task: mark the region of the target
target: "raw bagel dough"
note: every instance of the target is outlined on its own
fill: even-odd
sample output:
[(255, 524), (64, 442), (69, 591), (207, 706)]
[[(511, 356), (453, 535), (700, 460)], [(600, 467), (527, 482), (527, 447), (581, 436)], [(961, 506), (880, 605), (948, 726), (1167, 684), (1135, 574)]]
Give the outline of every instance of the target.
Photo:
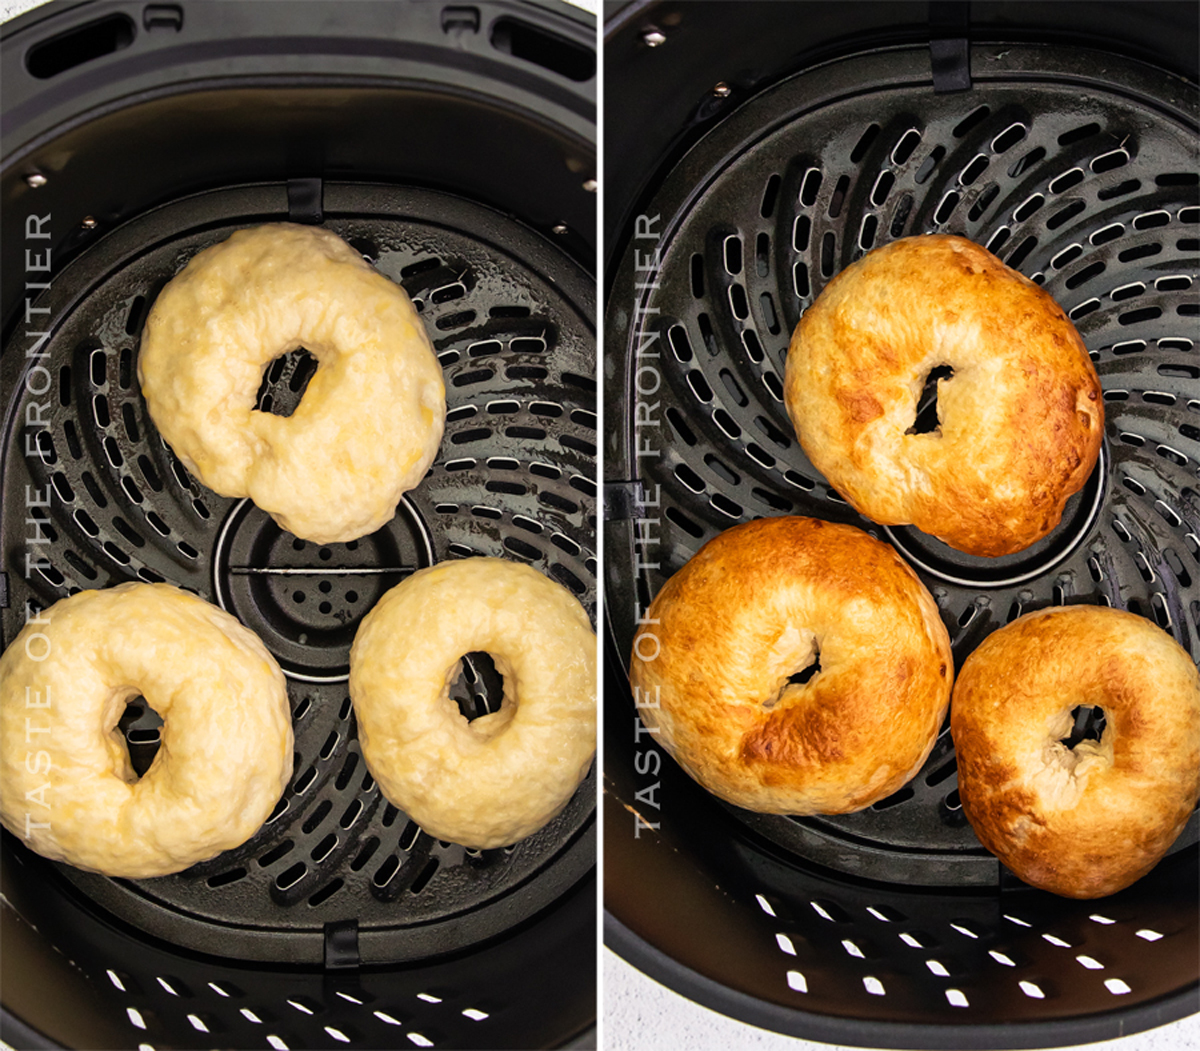
[[(931, 595), (893, 549), (853, 527), (800, 517), (778, 517), (737, 525), (711, 540), (671, 578), (653, 600), (635, 639), (631, 673), (639, 714), (661, 744), (693, 778), (722, 799), (753, 811), (789, 814), (834, 814), (860, 810), (895, 792), (918, 772), (934, 745), (949, 702), (953, 670), (948, 635)], [(820, 668), (806, 684), (788, 681), (817, 658)]]
[[(959, 550), (976, 555), (997, 556), (1020, 551), (1048, 534), (1060, 521), (1067, 499), (1084, 485), (1098, 457), (1104, 425), (1100, 383), (1080, 337), (1060, 307), (1043, 290), (972, 242), (957, 236), (927, 235), (902, 239), (872, 251), (837, 275), (804, 313), (792, 337), (786, 364), (785, 404), (806, 455), (857, 511), (884, 525), (912, 524)], [(931, 433), (911, 433), (926, 376), (942, 364), (953, 367), (953, 376), (938, 380), (938, 429)]]
[[(424, 327), (404, 289), (376, 271), (338, 236), (320, 228), (283, 223), (242, 230), (198, 254), (160, 293), (147, 320), (138, 357), (138, 376), (153, 422), (186, 467), (211, 489), (226, 497), (248, 497), (292, 534), (318, 543), (347, 542), (377, 530), (392, 518), (401, 495), (421, 481), (437, 453), (445, 421), (444, 380)], [(294, 413), (289, 418), (255, 410), (255, 399), (267, 364), (303, 345), (320, 363)]]
[[(983, 844), (1025, 882), (1067, 897), (1092, 898), (1114, 893), (1145, 875), (1168, 850), (1188, 820), (1200, 794), (1200, 678), (1190, 657), (1169, 635), (1142, 617), (1105, 607), (1069, 605), (1030, 613), (993, 633), (965, 660), (954, 689), (951, 717), (963, 809)], [(1084, 740), (1069, 750), (1062, 742), (1071, 732), (1073, 708), (1100, 705), (1106, 718), (1100, 741)]]
[[(436, 838), (480, 849), (509, 845), (536, 832), (562, 810), (589, 769), (596, 746), (596, 639), (582, 606), (568, 591), (529, 566), (494, 558), (478, 557), (441, 563), (416, 572), (388, 592), (360, 625), (351, 653), (350, 690), (357, 718), (363, 757), (385, 796)], [(465, 653), (487, 651), (505, 680), (501, 709), (468, 722), (448, 694)]]
[[(141, 878), (175, 873), (247, 841), (269, 817), (292, 773), (293, 737), (283, 674), (258, 638), (224, 611), (170, 585), (131, 583), (100, 591), (82, 591), (53, 605), (20, 632), (0, 657), (0, 815), (6, 828), (41, 855), (110, 876)], [(128, 700), (141, 694), (163, 719), (162, 744), (149, 769), (139, 781), (133, 771), (124, 739), (116, 726)]]

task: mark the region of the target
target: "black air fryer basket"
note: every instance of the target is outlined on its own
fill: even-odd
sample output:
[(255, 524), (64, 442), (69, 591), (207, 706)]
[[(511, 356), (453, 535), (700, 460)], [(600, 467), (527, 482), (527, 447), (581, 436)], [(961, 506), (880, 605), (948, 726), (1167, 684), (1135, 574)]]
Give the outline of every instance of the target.
[[(584, 1047), (595, 1018), (595, 776), (548, 827), (511, 848), (475, 852), (434, 839), (383, 798), (362, 763), (347, 686), (349, 646), (361, 617), (404, 575), (431, 562), (483, 553), (530, 563), (595, 608), (596, 427), (594, 369), (595, 51), (593, 19), (561, 2), (100, 3), (40, 7), (5, 27), (3, 41), (3, 517), (0, 523), (0, 623), (7, 644), (29, 614), (73, 592), (133, 580), (173, 582), (223, 606), (260, 636), (286, 672), (296, 736), (294, 778), (264, 828), (242, 847), (173, 877), (112, 881), (42, 860), (6, 831), (3, 840), (3, 1038), (18, 1048)], [(339, 234), (412, 295), (446, 374), (448, 423), (438, 459), (386, 528), (352, 543), (316, 545), (288, 535), (249, 502), (220, 498), (189, 476), (150, 421), (135, 378), (140, 331), (158, 291), (198, 251), (242, 227), (282, 220), (321, 225)], [(290, 415), (316, 366), (301, 349), (267, 368), (258, 408)], [(501, 682), (487, 655), (471, 654), (453, 694), (469, 718), (500, 704)], [(135, 701), (121, 722), (136, 770), (146, 770), (158, 747), (160, 719)]]
[[(1024, 886), (979, 845), (961, 810), (948, 724), (919, 776), (895, 794), (858, 814), (800, 819), (751, 814), (720, 803), (682, 773), (639, 722), (626, 681), (635, 621), (661, 586), (707, 540), (742, 520), (791, 513), (854, 524), (895, 546), (931, 589), (949, 630), (957, 666), (989, 632), (1030, 610), (1063, 603), (1107, 604), (1147, 617), (1200, 657), (1200, 353), (1197, 342), (1200, 183), (1197, 153), (1197, 7), (1193, 4), (654, 3), (618, 6), (606, 27), (607, 296), (605, 473), (606, 743), (604, 779), (606, 942), (634, 965), (697, 1001), (758, 1026), (834, 1042), (893, 1047), (987, 1048), (1064, 1046), (1138, 1031), (1196, 1011), (1200, 948), (1197, 815), (1154, 872), (1121, 894), (1089, 903), (1062, 899)], [(1100, 464), (1051, 536), (1024, 552), (996, 559), (966, 557), (913, 528), (882, 528), (856, 515), (805, 458), (783, 407), (784, 356), (793, 326), (832, 276), (874, 246), (928, 231), (965, 235), (1045, 287), (1074, 319), (1103, 382), (1107, 423)]]

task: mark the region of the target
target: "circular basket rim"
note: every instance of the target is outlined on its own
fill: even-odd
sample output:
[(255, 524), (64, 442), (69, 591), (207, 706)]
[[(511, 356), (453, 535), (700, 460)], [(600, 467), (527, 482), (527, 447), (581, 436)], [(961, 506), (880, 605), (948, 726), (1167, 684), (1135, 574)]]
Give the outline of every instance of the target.
[[(1063, 1046), (1133, 1034), (1200, 1011), (1200, 982), (1181, 974), (1178, 988), (1144, 1003), (1063, 1017), (1010, 1022), (938, 1023), (868, 1020), (801, 1009), (735, 989), (695, 969), (695, 956), (684, 963), (633, 931), (611, 907), (605, 907), (604, 943), (637, 969), (684, 996), (737, 1020), (788, 1035), (857, 1046), (987, 1049)], [(912, 76), (927, 58), (915, 44), (845, 54), (762, 87), (710, 127), (671, 165), (658, 169), (648, 180), (648, 211), (662, 211), (661, 243), (668, 242), (695, 201), (710, 190), (723, 167), (737, 153), (772, 133), (783, 119), (771, 124), (753, 123), (747, 113), (758, 99), (774, 94), (791, 102), (790, 118), (836, 99), (849, 89), (846, 66), (861, 59), (880, 69), (894, 61)], [(994, 46), (972, 48), (979, 83), (1002, 83), (1039, 77), (1063, 85), (1100, 87), (1165, 111), (1194, 129), (1196, 100), (1195, 87), (1140, 60), (1091, 49), (1016, 44), (998, 56)], [(607, 298), (606, 350), (612, 363), (606, 381), (608, 405), (625, 397), (631, 388), (636, 357), (627, 305), (636, 300), (629, 257), (633, 241), (619, 238), (606, 248), (613, 266)], [(643, 484), (633, 451), (631, 416), (608, 421), (606, 484), (614, 490)], [(609, 607), (606, 636), (606, 671), (616, 683), (610, 690), (606, 721), (632, 714), (627, 688), (622, 685), (626, 654), (618, 652), (617, 629)], [(614, 582), (629, 583), (615, 557), (605, 568), (606, 607), (618, 597)], [(1155, 78), (1168, 79), (1179, 92), (1168, 107), (1154, 90)], [(627, 536), (609, 531), (607, 553), (623, 549)], [(615, 807), (624, 802), (615, 787), (609, 787)], [(612, 505), (617, 509), (624, 492), (613, 492)], [(1066, 50), (1070, 52), (1068, 64), (1056, 60)], [(805, 95), (798, 81), (810, 85)]]

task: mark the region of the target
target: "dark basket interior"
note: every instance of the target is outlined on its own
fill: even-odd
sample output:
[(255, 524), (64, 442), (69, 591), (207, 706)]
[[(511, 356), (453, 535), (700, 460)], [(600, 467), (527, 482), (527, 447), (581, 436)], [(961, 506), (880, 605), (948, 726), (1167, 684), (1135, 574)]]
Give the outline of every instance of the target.
[[(792, 1034), (880, 1046), (1047, 1046), (1117, 1035), (1197, 1009), (1197, 815), (1151, 878), (1104, 902), (1069, 902), (1026, 888), (980, 846), (961, 811), (948, 725), (915, 781), (863, 812), (842, 817), (796, 819), (755, 815), (720, 805), (685, 777), (638, 726), (625, 681), (635, 621), (660, 587), (706, 540), (741, 520), (790, 513), (852, 523), (895, 545), (938, 600), (959, 665), (987, 634), (1025, 611), (1070, 602), (1102, 603), (1145, 615), (1200, 657), (1200, 512), (1195, 479), (1200, 456), (1200, 374), (1195, 351), (1200, 183), (1195, 172), (1196, 90), (1184, 79), (1130, 60), (1069, 47), (961, 44), (972, 80), (968, 89), (932, 74), (928, 25), (923, 45), (895, 43), (744, 88), (724, 65), (693, 112), (694, 123), (643, 189), (611, 204), (610, 221), (624, 205), (623, 255), (612, 276), (608, 313), (609, 403), (631, 407), (606, 433), (606, 892), (610, 943), (650, 973), (715, 1008)], [(1097, 470), (1050, 537), (1021, 554), (993, 560), (964, 556), (914, 529), (882, 529), (855, 514), (804, 458), (782, 404), (783, 359), (793, 326), (829, 278), (873, 246), (922, 232), (958, 233), (986, 246), (1051, 292), (1075, 320), (1103, 381), (1107, 419), (1105, 448)], [(636, 73), (654, 61), (691, 71), (713, 38), (668, 5), (649, 5), (616, 28), (608, 43)], [(640, 238), (635, 215), (659, 217)], [(666, 42), (645, 43), (655, 27)]]
[[(589, 273), (595, 209), (591, 26), (559, 5), (497, 2), (464, 10), (417, 4), (106, 6), (135, 27), (128, 42), (86, 9), (33, 12), (5, 33), (5, 383), (2, 635), (9, 641), (33, 609), (73, 592), (133, 580), (169, 580), (225, 607), (261, 636), (287, 674), (297, 743), (293, 780), (265, 827), (244, 846), (171, 878), (116, 881), (45, 863), (4, 833), (4, 1037), (17, 1046), (101, 1047), (561, 1046), (594, 1021), (594, 774), (548, 828), (509, 849), (477, 852), (434, 840), (382, 797), (362, 764), (346, 684), (349, 647), (361, 616), (406, 573), (437, 560), (485, 554), (528, 562), (570, 590), (595, 615), (596, 433), (594, 286)], [(321, 224), (339, 234), (413, 296), (445, 371), (449, 415), (439, 458), (387, 527), (356, 542), (316, 546), (288, 535), (248, 502), (220, 498), (192, 479), (157, 433), (136, 387), (140, 327), (158, 291), (196, 252), (243, 226), (281, 220)], [(21, 299), (27, 215), (50, 215), (55, 272), (34, 296), (51, 333), (30, 360)], [(261, 410), (289, 414), (299, 401), (316, 363), (300, 350), (270, 366), (258, 396)], [(486, 654), (469, 655), (453, 694), (469, 718), (498, 705), (501, 682)], [(136, 769), (147, 768), (159, 744), (158, 716), (136, 701), (121, 722)], [(100, 53), (55, 71), (84, 45), (48, 46), (74, 33)], [(46, 542), (26, 570), (29, 514)], [(26, 511), (25, 485), (53, 494), (49, 508)], [(26, 406), (36, 401), (44, 424), (26, 426)]]

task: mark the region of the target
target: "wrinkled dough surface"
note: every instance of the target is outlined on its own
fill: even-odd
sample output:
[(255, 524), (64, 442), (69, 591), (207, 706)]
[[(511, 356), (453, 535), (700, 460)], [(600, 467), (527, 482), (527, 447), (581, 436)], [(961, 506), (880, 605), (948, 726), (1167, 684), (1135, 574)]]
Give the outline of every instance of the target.
[[(1159, 861), (1185, 826), (1200, 793), (1200, 679), (1189, 656), (1170, 636), (1142, 617), (1105, 607), (1071, 606), (1032, 612), (989, 635), (964, 663), (954, 689), (951, 720), (958, 765), (958, 784), (964, 811), (983, 844), (1025, 882), (1067, 897), (1092, 898), (1114, 893), (1141, 878)], [(1101, 706), (1107, 720), (1099, 742), (1084, 741), (1071, 750), (1060, 742), (1071, 732), (1071, 711), (1078, 706)]]
[[(932, 750), (949, 702), (953, 667), (947, 632), (930, 593), (891, 548), (853, 527), (800, 517), (780, 517), (735, 526), (710, 541), (670, 579), (654, 599), (635, 638), (631, 677), (641, 718), (654, 731), (654, 744), (663, 746), (693, 778), (722, 799), (753, 811), (788, 814), (833, 814), (860, 810), (893, 793), (916, 774)], [(789, 683), (789, 678), (811, 664), (816, 655), (820, 668), (807, 683)]]
[[(1100, 383), (1085, 347), (1069, 319), (1049, 295), (982, 248), (959, 236), (927, 235), (902, 239), (872, 251), (837, 275), (803, 315), (793, 335), (787, 357), (784, 401), (802, 446), (812, 463), (857, 511), (884, 525), (912, 524), (957, 549), (974, 555), (997, 556), (1022, 550), (1048, 534), (1061, 520), (1065, 502), (1086, 483), (1099, 454), (1104, 422)], [(942, 364), (954, 368), (953, 376), (938, 381), (937, 432), (909, 435), (927, 375)]]
[[(196, 255), (159, 295), (148, 317), (138, 357), (138, 377), (153, 421), (184, 465), (206, 485), (225, 497), (248, 497), (292, 534), (319, 543), (349, 541), (377, 530), (392, 518), (401, 494), (419, 484), (437, 453), (445, 420), (444, 379), (422, 322), (403, 288), (376, 271), (338, 236), (319, 228), (281, 223), (241, 231)], [(272, 360), (302, 346), (315, 356), (319, 365), (292, 417), (277, 416), (254, 408), (265, 368)]]
[[(276, 805), (292, 772), (293, 738), (283, 673), (260, 641), (229, 614), (170, 585), (133, 583), (99, 591), (85, 591), (56, 603), (23, 629), (0, 657), (0, 812), (5, 826), (39, 854), (111, 876), (139, 878), (171, 874), (244, 843), (260, 828)], [(161, 745), (148, 772), (138, 781), (117, 723), (128, 700), (140, 695), (164, 720)]]
[[(435, 838), (483, 849), (506, 846), (534, 833), (561, 811), (587, 773), (596, 747), (596, 639), (584, 609), (566, 589), (527, 566), (492, 557), (444, 562), (417, 572), (389, 591), (361, 624), (351, 652), (350, 691), (357, 717), (363, 757), (385, 796)], [(504, 678), (504, 701), (499, 711), (468, 722), (448, 694), (463, 656), (473, 652), (488, 652)]]

